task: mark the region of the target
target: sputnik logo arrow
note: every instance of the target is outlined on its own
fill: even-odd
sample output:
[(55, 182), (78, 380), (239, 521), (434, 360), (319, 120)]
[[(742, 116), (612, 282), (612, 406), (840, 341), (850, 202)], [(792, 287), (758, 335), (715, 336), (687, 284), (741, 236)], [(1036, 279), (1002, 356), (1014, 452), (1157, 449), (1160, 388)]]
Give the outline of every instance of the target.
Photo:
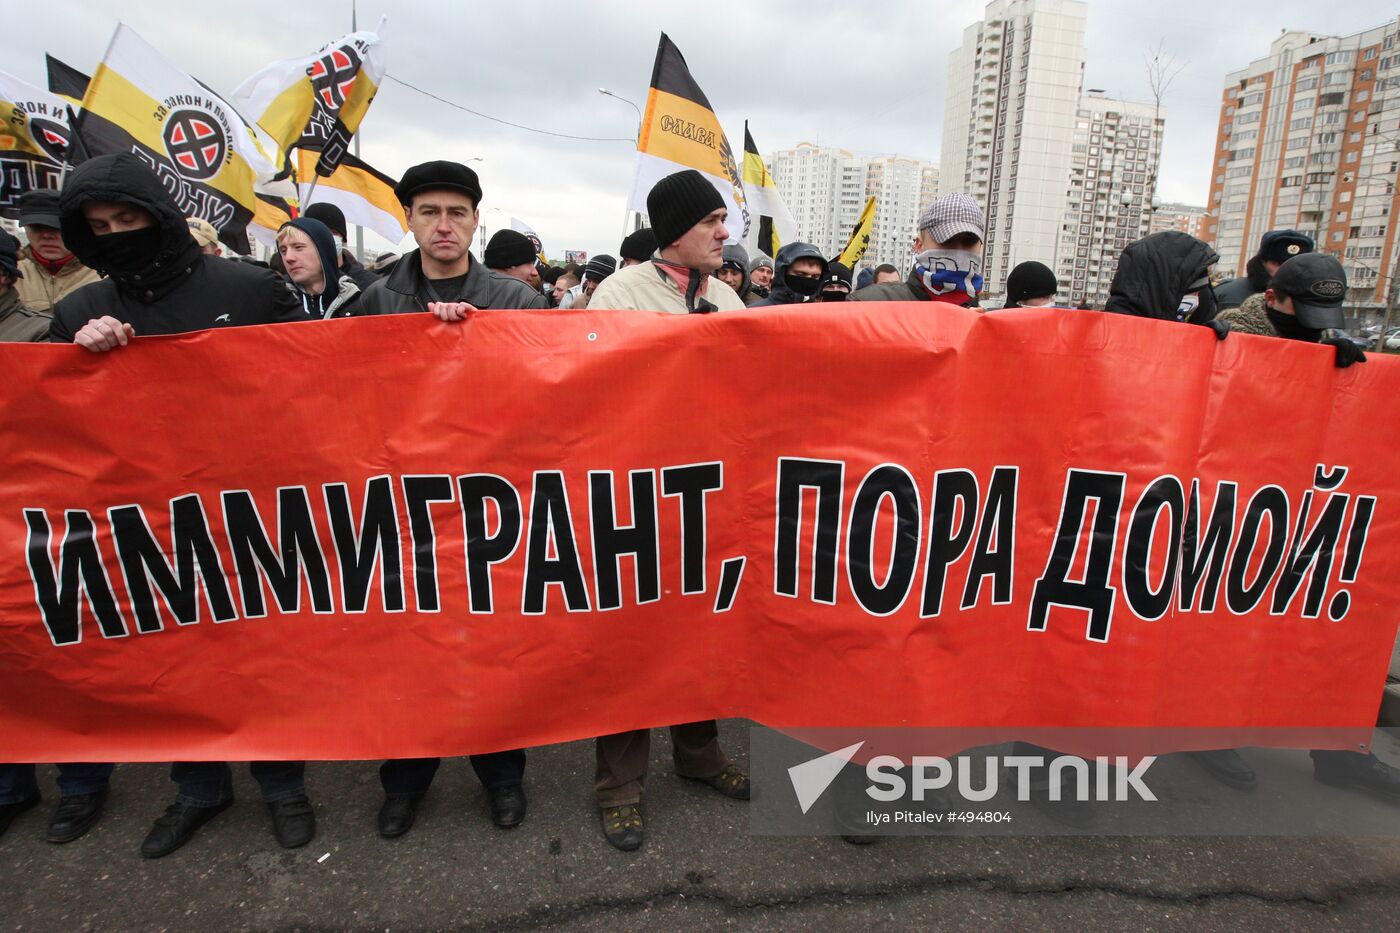
[(804, 816), (827, 789), (864, 743), (862, 741), (789, 768), (788, 772)]

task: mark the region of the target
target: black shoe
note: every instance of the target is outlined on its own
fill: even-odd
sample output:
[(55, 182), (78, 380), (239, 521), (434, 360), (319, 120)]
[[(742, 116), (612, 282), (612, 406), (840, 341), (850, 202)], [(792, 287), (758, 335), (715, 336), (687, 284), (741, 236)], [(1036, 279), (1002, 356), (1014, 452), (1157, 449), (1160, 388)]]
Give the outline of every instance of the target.
[(94, 794), (63, 796), (48, 825), (46, 836), (48, 842), (61, 844), (71, 842), (85, 835), (101, 816), (107, 792), (106, 787)]
[(625, 805), (616, 807), (602, 809), (602, 825), (605, 836), (610, 844), (622, 851), (634, 851), (641, 846), (643, 839), (643, 822), (639, 807), (635, 805)]
[(847, 843), (852, 845), (863, 846), (870, 845), (878, 842), (880, 837), (876, 835), (843, 834), (841, 838)]
[(1314, 761), (1314, 778), (1320, 782), (1339, 787), (1360, 789), (1391, 801), (1400, 800), (1400, 770), (1383, 762), (1372, 753), (1355, 753), (1342, 756), (1329, 756), (1329, 764)]
[(315, 837), (316, 825), (314, 810), (305, 794), (292, 798), (267, 803), (272, 819), (274, 836), (282, 848), (296, 848), (307, 844)]
[(421, 795), (387, 797), (382, 805), (377, 818), (377, 827), (379, 835), (384, 838), (393, 838), (404, 835), (413, 825)]
[(39, 804), (42, 799), (41, 793), (36, 789), (31, 796), (16, 803), (0, 805), (0, 835), (3, 835), (17, 816)]
[(232, 798), (212, 807), (196, 807), (177, 802), (168, 807), (165, 814), (157, 820), (141, 845), (141, 855), (146, 858), (161, 858), (177, 850), (191, 840), (198, 829), (211, 819), (231, 806)]
[(1236, 749), (1221, 749), (1219, 750), (1197, 751), (1186, 753), (1188, 757), (1208, 773), (1223, 783), (1234, 788), (1244, 790), (1253, 789), (1256, 785), (1256, 774)]
[(522, 822), (526, 813), (526, 799), (521, 785), (511, 785), (489, 791), (491, 817), (494, 824), (500, 828), (513, 828)]

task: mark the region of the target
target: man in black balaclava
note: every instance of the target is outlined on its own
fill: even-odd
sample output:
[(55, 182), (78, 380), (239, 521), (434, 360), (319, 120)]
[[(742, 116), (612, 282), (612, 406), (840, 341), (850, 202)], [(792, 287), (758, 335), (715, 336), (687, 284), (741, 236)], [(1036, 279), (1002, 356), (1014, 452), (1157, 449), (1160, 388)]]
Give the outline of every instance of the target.
[(827, 271), (821, 283), (821, 289), (816, 300), (823, 302), (844, 302), (852, 291), (852, 271), (840, 262), (832, 261), (828, 266)]
[(274, 273), (245, 263), (233, 263), (203, 254), (190, 232), (185, 216), (157, 177), (135, 154), (122, 153), (90, 159), (72, 172), (60, 198), (60, 222), (64, 242), (83, 263), (108, 277), (72, 293), (57, 303), (49, 336), (53, 342), (75, 343), (97, 353), (126, 345), (132, 336), (184, 333), (208, 328), (306, 320), (304, 313)]
[(751, 307), (763, 307), (803, 303), (813, 300), (819, 291), (827, 272), (828, 263), (816, 246), (808, 243), (794, 242), (781, 247), (774, 262), (775, 272), (769, 296)]
[(1223, 339), (1229, 330), (1215, 321), (1218, 309), (1209, 278), (1209, 269), (1219, 258), (1215, 250), (1203, 241), (1179, 231), (1163, 231), (1131, 243), (1121, 254), (1117, 270), (1110, 286), (1110, 296), (1105, 306), (1107, 312), (1203, 325), (1211, 328), (1219, 339)]
[[(134, 336), (183, 333), (216, 327), (302, 321), (308, 319), (285, 285), (269, 270), (204, 254), (192, 236), (185, 217), (159, 179), (137, 155), (123, 153), (93, 158), (74, 169), (60, 197), (60, 221), (64, 241), (83, 263), (109, 276), (58, 301), (50, 333), (52, 341), (75, 343), (96, 354), (127, 346)], [(174, 763), (170, 775), (179, 787), (176, 800), (157, 821), (141, 846), (142, 856), (159, 859), (186, 844), (202, 825), (232, 804), (232, 774), (226, 762)], [(286, 848), (306, 845), (315, 835), (315, 817), (304, 788), (304, 762), (253, 762), (250, 768), (268, 804), (277, 841)]]
[(354, 316), (360, 292), (360, 286), (337, 266), (338, 254), (331, 231), (326, 225), (310, 217), (300, 217), (289, 221), (280, 228), (277, 235), (277, 249), (287, 274), (289, 286), (308, 316), (317, 319)]

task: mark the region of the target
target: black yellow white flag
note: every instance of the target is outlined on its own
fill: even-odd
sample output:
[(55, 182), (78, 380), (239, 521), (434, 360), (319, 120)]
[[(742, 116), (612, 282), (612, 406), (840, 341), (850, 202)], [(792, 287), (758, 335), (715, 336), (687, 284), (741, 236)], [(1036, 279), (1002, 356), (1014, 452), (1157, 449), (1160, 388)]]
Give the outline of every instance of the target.
[(745, 140), (743, 174), (744, 187), (752, 216), (748, 241), (749, 253), (758, 252), (774, 258), (783, 243), (796, 241), (797, 235), (797, 224), (782, 199), (745, 122)]
[(317, 203), (331, 203), (340, 208), (347, 222), (367, 228), (393, 243), (400, 241), (408, 230), (403, 208), (393, 191), (397, 181), (347, 153), (331, 176), (320, 178), (312, 193), (310, 183), (314, 176), (315, 153), (297, 148), (297, 174), (302, 211), (306, 210), (308, 194)]
[(542, 240), (532, 228), (522, 220), (512, 216), (510, 223), (511, 229), (524, 235), (530, 240), (536, 251), (537, 258), (548, 265), (548, 260), (543, 249)]
[(836, 260), (852, 270), (863, 257), (869, 246), (876, 214), (877, 199), (873, 196), (868, 198), (846, 246)]
[(120, 24), (87, 89), (75, 133), (89, 157), (126, 151), (138, 155), (161, 179), (185, 215), (207, 219), (229, 243), (237, 241), (258, 207), (253, 188), (259, 177), (270, 177), (276, 169), (237, 112), (222, 98), (166, 60), (130, 28)]
[(705, 175), (724, 199), (729, 212), (727, 223), (731, 242), (742, 242), (748, 234), (750, 212), (733, 151), (709, 102), (692, 77), (680, 52), (663, 32), (659, 44), (638, 143), (638, 156), (632, 189), (628, 201), (629, 209), (646, 214), (646, 196), (660, 178), (687, 169), (694, 169)]
[(328, 43), (312, 55), (276, 62), (255, 73), (236, 89), (232, 99), (241, 112), (269, 134), (283, 153), (296, 146), (321, 152), (314, 171), (329, 178), (348, 151), (349, 144), (384, 78), (386, 63), (381, 21), (377, 30), (352, 32)]
[(20, 195), (30, 190), (58, 188), (71, 131), (64, 101), (57, 96), (6, 73), (0, 72), (0, 171), (0, 216), (17, 217), (17, 202)]

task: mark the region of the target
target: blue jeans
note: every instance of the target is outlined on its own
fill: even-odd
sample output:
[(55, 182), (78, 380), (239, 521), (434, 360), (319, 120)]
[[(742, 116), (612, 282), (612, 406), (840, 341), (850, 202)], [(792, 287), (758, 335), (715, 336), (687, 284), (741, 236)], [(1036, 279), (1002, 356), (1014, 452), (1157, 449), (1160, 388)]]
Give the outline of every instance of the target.
[[(195, 807), (214, 807), (231, 800), (233, 795), (231, 770), (226, 762), (179, 762), (172, 764), (170, 777), (178, 784), (177, 803)], [(278, 762), (258, 761), (249, 763), (250, 772), (260, 786), (263, 800), (270, 803), (305, 795), (304, 779), (305, 762)]]
[[(380, 778), (386, 797), (416, 797), (426, 793), (440, 764), (440, 758), (389, 759), (380, 766)], [(471, 765), (485, 789), (492, 791), (521, 784), (525, 767), (526, 753), (521, 749), (470, 756)]]
[[(57, 765), (59, 772), (57, 782), (61, 798), (99, 793), (105, 789), (115, 766), (109, 763), (92, 764), (66, 763)], [(36, 766), (32, 764), (0, 764), (0, 805), (15, 804), (27, 799), (39, 791), (36, 778)]]

